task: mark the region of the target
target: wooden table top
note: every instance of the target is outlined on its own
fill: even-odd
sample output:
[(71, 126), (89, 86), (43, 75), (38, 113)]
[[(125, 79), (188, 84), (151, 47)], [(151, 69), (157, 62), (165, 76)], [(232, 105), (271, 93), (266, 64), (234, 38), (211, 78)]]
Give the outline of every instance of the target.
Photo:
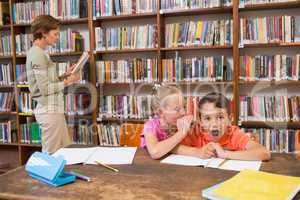
[[(88, 182), (77, 180), (75, 183), (56, 188), (47, 185), (29, 177), (25, 172), (24, 167), (20, 167), (0, 176), (0, 199), (58, 199), (113, 199), (173, 199), (201, 199), (201, 191), (206, 188), (226, 180), (238, 172), (217, 169), (198, 167), (190, 167), (162, 164), (157, 160), (152, 160), (145, 150), (139, 149), (136, 154), (133, 165), (114, 166), (121, 171), (117, 173), (109, 170), (101, 166), (91, 165), (74, 165), (66, 167), (66, 171), (72, 169), (80, 171), (92, 178), (92, 182)], [(272, 172), (279, 174), (296, 176), (300, 177), (300, 162), (296, 160), (294, 155), (273, 154), (271, 161), (262, 163), (261, 171)], [(299, 193), (295, 199), (300, 199)]]

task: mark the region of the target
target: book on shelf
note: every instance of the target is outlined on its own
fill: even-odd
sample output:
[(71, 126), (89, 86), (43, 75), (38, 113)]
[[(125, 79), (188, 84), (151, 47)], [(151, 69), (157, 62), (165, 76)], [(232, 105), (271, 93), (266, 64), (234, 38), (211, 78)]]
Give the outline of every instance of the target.
[(121, 126), (117, 124), (97, 124), (98, 133), (98, 137), (100, 145), (109, 146), (120, 146), (120, 140)]
[(27, 64), (16, 64), (16, 80), (17, 84), (24, 85), (24, 84), (28, 84), (27, 76), (26, 65)]
[(288, 122), (292, 120), (297, 120), (298, 122), (300, 116), (298, 111), (300, 106), (299, 103), (299, 96), (293, 96), (290, 97), (286, 96), (240, 96), (239, 100), (240, 104), (240, 108), (239, 119), (241, 121), (255, 121), (278, 122)]
[(22, 124), (20, 125), (21, 139), (21, 143), (26, 144), (41, 144), (41, 137), (42, 131), (40, 125), (36, 122), (30, 122), (26, 124)]
[(300, 150), (300, 131), (298, 130), (284, 129), (278, 129), (254, 128), (243, 128), (242, 130), (245, 132), (250, 133), (253, 138), (259, 143), (264, 146), (270, 151), (276, 153), (298, 153)]
[(0, 64), (0, 85), (9, 86), (13, 85), (14, 81), (13, 83), (13, 73), (12, 64), (10, 63), (6, 64)]
[(104, 118), (109, 118), (114, 117), (119, 118), (130, 119), (128, 118), (135, 119), (148, 119), (152, 114), (150, 103), (151, 101), (151, 95), (141, 96), (136, 96), (132, 95), (128, 96), (124, 95), (118, 95), (114, 96), (101, 96), (100, 99), (99, 112), (99, 116), (97, 116), (101, 119)]
[(15, 120), (10, 120), (6, 121), (2, 121), (0, 124), (0, 143), (18, 143), (18, 140), (16, 122)]
[(228, 19), (217, 20), (203, 21), (191, 21), (176, 23), (167, 23), (165, 26), (165, 47), (170, 48), (174, 47), (193, 46), (219, 46), (232, 45), (233, 39), (232, 30), (233, 32), (233, 23), (232, 19), (228, 18)]
[(232, 6), (232, 1), (230, 0), (209, 0), (205, 1), (201, 0), (195, 0), (191, 1), (187, 0), (163, 0), (165, 1), (161, 1), (161, 12), (167, 12), (184, 10), (197, 9), (209, 8), (226, 7)]
[[(83, 0), (62, 1), (60, 0), (46, 0), (42, 1), (35, 1), (21, 2), (17, 2), (13, 3), (12, 8), (13, 9), (12, 14), (13, 24), (29, 24), (33, 21), (36, 16), (43, 15), (50, 15), (58, 19), (63, 20), (69, 20), (83, 18), (87, 17), (87, 1)], [(30, 10), (30, 12), (27, 11)]]
[(96, 51), (107, 50), (113, 50), (134, 49), (138, 49), (157, 48), (157, 26), (152, 24), (148, 24), (144, 25), (120, 27), (106, 27), (108, 28), (100, 27), (95, 27), (95, 45)]
[(87, 114), (92, 112), (90, 109), (91, 99), (91, 95), (86, 93), (80, 93), (72, 94), (74, 93), (69, 93), (65, 95), (64, 96), (64, 101), (65, 109), (65, 113), (69, 115), (82, 115)]
[(37, 102), (32, 99), (32, 97), (31, 93), (27, 92), (20, 92), (19, 97), (19, 112), (24, 113), (33, 113), (34, 108), (35, 109)]
[(299, 24), (300, 16), (291, 16), (285, 15), (283, 16), (273, 16), (251, 17), (244, 17), (240, 19), (240, 44), (253, 44), (280, 43), (291, 43), (298, 42), (298, 33), (295, 28), (299, 29)]
[(162, 59), (162, 78), (163, 82), (174, 82), (185, 81), (189, 82), (204, 81), (232, 81), (233, 71), (233, 62), (232, 57), (218, 56), (203, 56), (191, 58), (187, 58), (183, 59), (181, 56), (177, 56), (177, 52), (174, 59)]
[(1, 92), (0, 95), (0, 112), (11, 112), (13, 110), (14, 106), (14, 93), (12, 92)]
[(130, 15), (138, 13), (153, 13), (157, 11), (157, 0), (93, 0), (93, 16), (96, 17), (109, 16)]
[(274, 80), (276, 81), (287, 80), (291, 80), (296, 81), (300, 80), (300, 54), (290, 55), (280, 54), (275, 55), (258, 55), (252, 56), (248, 55), (240, 56), (240, 70), (239, 79), (246, 81), (255, 81), (259, 80), (266, 81), (270, 81)]
[(253, 5), (269, 4), (280, 3), (296, 2), (298, 1), (296, 0), (241, 0), (239, 1), (240, 7), (241, 7)]
[(12, 45), (11, 43), (12, 39), (11, 32), (9, 31), (1, 31), (0, 49), (0, 56), (11, 56), (12, 54)]
[(148, 58), (147, 59), (141, 58), (136, 58), (128, 60), (114, 60), (96, 61), (96, 78), (98, 84), (111, 83), (153, 83), (158, 81), (158, 66), (157, 59), (153, 58), (154, 59)]
[(91, 121), (87, 120), (80, 119), (74, 123), (68, 122), (68, 128), (70, 136), (75, 144), (84, 144), (82, 145), (94, 144), (93, 136), (93, 132), (91, 128), (90, 127), (92, 123)]

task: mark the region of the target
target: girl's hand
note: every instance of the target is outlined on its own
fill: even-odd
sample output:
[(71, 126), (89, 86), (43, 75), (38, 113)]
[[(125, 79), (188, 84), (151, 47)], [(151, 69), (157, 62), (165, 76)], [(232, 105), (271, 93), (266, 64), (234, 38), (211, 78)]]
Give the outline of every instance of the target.
[(196, 136), (200, 134), (202, 134), (200, 133), (204, 130), (203, 129), (200, 122), (198, 121), (196, 121), (192, 123), (191, 126), (190, 131), (187, 133), (191, 135), (196, 135)]
[(187, 134), (191, 127), (191, 124), (193, 120), (193, 116), (192, 115), (189, 115), (185, 116), (177, 120), (177, 128), (179, 133), (185, 136)]

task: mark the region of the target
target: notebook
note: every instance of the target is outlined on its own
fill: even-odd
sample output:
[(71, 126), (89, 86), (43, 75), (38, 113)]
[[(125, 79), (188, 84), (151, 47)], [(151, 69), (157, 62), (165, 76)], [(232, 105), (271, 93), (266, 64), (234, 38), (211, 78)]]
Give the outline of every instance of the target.
[(53, 154), (54, 157), (63, 156), (66, 161), (66, 164), (69, 165), (82, 163), (87, 164), (98, 164), (94, 161), (97, 161), (106, 164), (111, 164), (115, 165), (124, 164), (132, 164), (137, 148), (135, 147), (94, 147), (90, 148), (62, 148)]
[(202, 196), (209, 199), (216, 200), (251, 200), (255, 199), (272, 200), (291, 200), (297, 193), (300, 189), (300, 177), (295, 177), (282, 175), (272, 174), (274, 173), (261, 172), (253, 170), (244, 170), (233, 177), (222, 183), (213, 186), (202, 191)]
[(252, 161), (232, 160), (222, 159), (220, 158), (202, 159), (196, 157), (172, 154), (166, 158), (161, 161), (161, 163), (171, 164), (189, 166), (201, 166), (206, 167), (217, 168), (227, 170), (242, 171), (240, 170), (248, 169), (259, 170), (262, 162), (260, 161)]

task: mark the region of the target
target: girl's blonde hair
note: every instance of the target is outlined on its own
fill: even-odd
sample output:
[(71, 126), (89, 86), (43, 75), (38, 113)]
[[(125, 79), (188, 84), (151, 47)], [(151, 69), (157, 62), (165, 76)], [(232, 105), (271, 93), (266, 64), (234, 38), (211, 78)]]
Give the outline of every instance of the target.
[(161, 106), (164, 107), (166, 106), (166, 102), (165, 100), (168, 96), (176, 94), (182, 95), (182, 93), (180, 89), (178, 87), (174, 86), (160, 86), (155, 88), (154, 87), (153, 95), (151, 101), (151, 108), (154, 115), (156, 115), (158, 114), (158, 110)]

